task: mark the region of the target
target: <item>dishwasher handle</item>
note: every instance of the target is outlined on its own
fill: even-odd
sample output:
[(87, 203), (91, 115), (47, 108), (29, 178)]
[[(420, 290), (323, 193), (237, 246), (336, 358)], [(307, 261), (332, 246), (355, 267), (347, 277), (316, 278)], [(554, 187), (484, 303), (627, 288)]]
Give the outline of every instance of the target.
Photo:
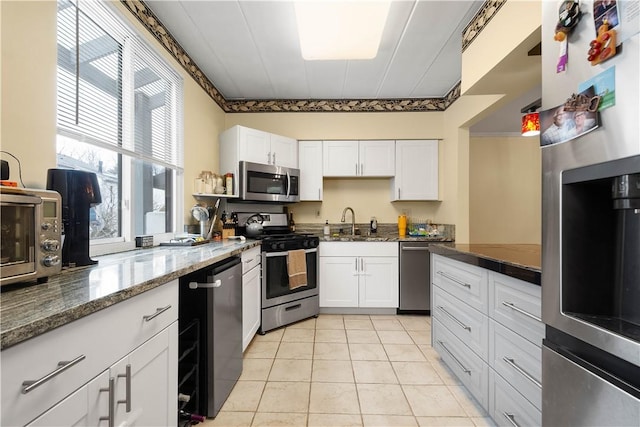
[(427, 246), (411, 246), (407, 247), (403, 246), (401, 248), (402, 251), (424, 251), (428, 252), (429, 251), (429, 247)]
[(223, 282), (219, 279), (217, 279), (210, 283), (204, 283), (194, 282), (196, 281), (189, 282), (189, 287), (190, 289), (207, 288), (217, 288), (221, 286)]

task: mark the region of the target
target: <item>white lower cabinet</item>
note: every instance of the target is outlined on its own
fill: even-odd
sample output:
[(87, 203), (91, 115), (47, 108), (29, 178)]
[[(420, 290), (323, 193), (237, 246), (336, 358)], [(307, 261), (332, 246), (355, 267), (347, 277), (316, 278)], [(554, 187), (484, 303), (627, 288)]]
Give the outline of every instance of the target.
[(178, 376), (177, 367), (177, 347), (178, 325), (176, 321), (172, 325), (143, 344), (112, 366), (109, 370), (110, 378), (114, 378), (115, 395), (112, 404), (114, 408), (115, 425), (140, 426), (169, 426), (176, 422), (177, 414), (177, 394), (172, 394)]
[(438, 287), (433, 287), (433, 296), (432, 315), (440, 320), (443, 325), (480, 357), (485, 360), (487, 359), (488, 341), (488, 318), (486, 314), (472, 308), (468, 306)]
[(54, 406), (32, 422), (27, 425), (31, 427), (74, 426), (88, 426), (104, 424), (102, 425), (109, 425), (109, 372), (106, 371)]
[(498, 374), (494, 370), (490, 370), (489, 379), (489, 406), (488, 411), (491, 416), (498, 426), (510, 427), (519, 426), (542, 426), (542, 420), (541, 412)]
[(481, 358), (467, 347), (465, 343), (457, 338), (454, 334), (434, 317), (432, 320), (433, 336), (433, 346), (447, 365), (460, 380), (479, 403), (486, 408), (488, 405), (488, 373), (489, 369), (486, 361)]
[(261, 252), (260, 247), (255, 247), (242, 253), (241, 257), (243, 273), (242, 282), (242, 307), (243, 341), (243, 352), (244, 352), (260, 327), (261, 321)]
[(178, 298), (178, 281), (175, 280), (11, 347), (2, 351), (0, 362), (2, 370), (2, 404), (1, 425), (37, 425), (41, 426), (76, 425), (117, 425), (160, 426), (175, 425), (177, 420)]
[(392, 242), (320, 242), (319, 266), (320, 282), (319, 293), (320, 307), (381, 308), (397, 308), (399, 295), (398, 262), (398, 243)]
[(443, 360), (499, 426), (541, 426), (541, 345), (544, 329), (540, 316), (541, 287), (534, 284), (438, 255), (432, 254), (433, 307), (432, 312), (432, 344)]

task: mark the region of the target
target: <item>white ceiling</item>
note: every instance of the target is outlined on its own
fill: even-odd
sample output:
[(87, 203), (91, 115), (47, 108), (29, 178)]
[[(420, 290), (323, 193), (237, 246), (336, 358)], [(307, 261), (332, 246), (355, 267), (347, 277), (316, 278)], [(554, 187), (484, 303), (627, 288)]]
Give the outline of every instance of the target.
[(145, 2), (149, 7), (226, 100), (283, 99), (377, 99), (442, 98), (460, 81), (462, 32), (484, 1), (440, 0), (393, 0), (377, 57), (373, 60), (335, 61), (306, 61), (302, 58), (298, 41), (293, 2), (282, 0), (277, 1), (221, 0), (212, 1), (150, 0)]

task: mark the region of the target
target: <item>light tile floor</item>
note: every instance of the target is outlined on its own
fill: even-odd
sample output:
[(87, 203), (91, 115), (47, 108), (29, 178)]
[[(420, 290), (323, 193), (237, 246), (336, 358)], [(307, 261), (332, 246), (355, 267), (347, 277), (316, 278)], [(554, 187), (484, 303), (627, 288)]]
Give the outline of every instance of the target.
[(309, 319), (255, 337), (245, 352), (243, 373), (217, 417), (206, 421), (202, 426), (307, 426), (311, 427), (372, 426), (389, 427), (412, 426), (494, 426), (492, 420), (448, 370), (430, 344), (430, 317), (403, 315), (324, 315)]

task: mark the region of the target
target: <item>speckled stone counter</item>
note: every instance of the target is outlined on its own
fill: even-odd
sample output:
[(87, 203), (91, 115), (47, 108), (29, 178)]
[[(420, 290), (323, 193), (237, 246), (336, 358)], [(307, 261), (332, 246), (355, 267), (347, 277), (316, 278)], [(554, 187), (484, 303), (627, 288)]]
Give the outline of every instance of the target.
[(61, 274), (51, 277), (47, 283), (21, 285), (17, 284), (3, 287), (0, 294), (0, 349), (6, 348), (70, 322), (169, 282), (191, 272), (208, 266), (260, 244), (258, 241), (250, 239), (244, 242), (234, 240), (210, 243), (189, 247), (167, 247), (163, 246), (126, 252), (93, 258), (99, 261), (97, 265), (64, 270)]
[(441, 234), (429, 236), (414, 236), (406, 235), (403, 237), (399, 237), (397, 226), (393, 224), (379, 224), (377, 233), (369, 233), (368, 228), (368, 224), (357, 224), (357, 229), (361, 231), (361, 234), (353, 235), (341, 233), (336, 233), (340, 228), (347, 229), (351, 227), (342, 223), (340, 227), (331, 224), (331, 230), (332, 234), (328, 236), (323, 235), (323, 224), (302, 224), (295, 229), (299, 233), (306, 233), (313, 234), (319, 237), (320, 241), (337, 242), (368, 242), (388, 242), (416, 241), (439, 242), (454, 242), (454, 232), (452, 226), (442, 225), (438, 228), (443, 231)]
[(435, 244), (430, 246), (430, 252), (500, 273), (541, 286), (541, 246), (532, 244)]

